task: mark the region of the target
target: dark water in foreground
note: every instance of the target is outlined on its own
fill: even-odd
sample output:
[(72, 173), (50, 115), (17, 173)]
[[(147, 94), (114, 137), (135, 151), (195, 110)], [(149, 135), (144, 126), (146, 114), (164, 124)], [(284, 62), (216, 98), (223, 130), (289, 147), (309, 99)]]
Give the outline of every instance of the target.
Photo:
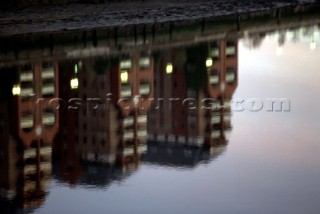
[(320, 146), (319, 141), (320, 103), (318, 99), (320, 75), (320, 41), (319, 26), (303, 26), (292, 29), (258, 34), (245, 33), (239, 38), (233, 35), (223, 35), (207, 42), (189, 44), (157, 50), (138, 48), (133, 48), (120, 55), (99, 56), (43, 62), (37, 62), (1, 69), (9, 75), (1, 79), (0, 108), (0, 167), (1, 213), (27, 212), (34, 213), (241, 213), (261, 213), (316, 214), (320, 212)]

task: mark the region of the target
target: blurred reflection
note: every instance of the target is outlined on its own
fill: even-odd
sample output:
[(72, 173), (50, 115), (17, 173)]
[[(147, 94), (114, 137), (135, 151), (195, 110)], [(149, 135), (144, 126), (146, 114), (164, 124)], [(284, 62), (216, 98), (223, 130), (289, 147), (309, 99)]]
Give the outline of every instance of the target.
[[(159, 51), (152, 53), (135, 49), (124, 54), (107, 57), (86, 58), (73, 61), (62, 62), (59, 66), (60, 125), (61, 129), (55, 140), (54, 147), (54, 155), (58, 161), (54, 166), (55, 178), (73, 185), (87, 185), (92, 187), (107, 186), (113, 181), (123, 179), (139, 167), (141, 162), (151, 162), (159, 164), (193, 166), (202, 161), (208, 161), (222, 152), (231, 129), (231, 115), (230, 100), (237, 86), (237, 39), (230, 39), (222, 38), (217, 40), (193, 45)], [(166, 102), (173, 98), (178, 102)]]
[[(166, 52), (160, 53), (159, 64), (155, 71), (155, 99), (154, 106), (149, 113), (149, 139), (153, 141), (178, 144), (199, 147), (203, 146), (208, 147), (225, 144), (227, 136), (231, 129), (231, 114), (230, 103), (232, 95), (237, 86), (237, 39), (223, 39), (191, 47), (173, 49)], [(167, 68), (169, 63), (173, 67), (171, 72), (164, 72)]]
[[(146, 43), (133, 45), (127, 41), (121, 41), (129, 46), (120, 51), (121, 46), (117, 47), (119, 51), (102, 51), (92, 48), (90, 54), (72, 49), (73, 57), (56, 60), (37, 60), (42, 62), (23, 63), (19, 61), (13, 65), (11, 61), (1, 72), (5, 72), (7, 77), (0, 80), (0, 190), (1, 195), (0, 208), (8, 213), (20, 209), (35, 209), (43, 203), (47, 194), (47, 187), (53, 172), (53, 178), (71, 186), (87, 186), (91, 188), (106, 187), (113, 182), (125, 179), (143, 163), (177, 167), (192, 168), (201, 163), (208, 163), (224, 151), (232, 129), (231, 99), (238, 85), (238, 34), (212, 34), (201, 37), (182, 37), (185, 43), (172, 41), (172, 37), (162, 46), (156, 48)], [(246, 33), (244, 39), (248, 47), (259, 47), (268, 32)], [(292, 35), (285, 31), (276, 39), (282, 46), (287, 39), (297, 39), (297, 30), (292, 30)], [(316, 48), (316, 42), (319, 38), (318, 27), (310, 27), (311, 49)]]
[(3, 71), (8, 73), (7, 80), (1, 80), (0, 119), (1, 123), (0, 138), (1, 143), (0, 166), (1, 175), (0, 180), (1, 200), (8, 201), (11, 203), (2, 203), (1, 206), (5, 206), (0, 210), (11, 210), (10, 204), (15, 207), (25, 209), (32, 209), (38, 207), (44, 202), (46, 194), (46, 189), (51, 179), (51, 159), (53, 138), (58, 131), (59, 125), (59, 112), (55, 111), (48, 103), (36, 99), (45, 97), (51, 99), (58, 96), (58, 72), (57, 64), (52, 62), (44, 63), (27, 64), (23, 66), (8, 68)]
[[(147, 112), (150, 107), (153, 94), (153, 56), (149, 53), (134, 50), (121, 56), (117, 56), (109, 58), (85, 59), (75, 62), (67, 62), (60, 65), (61, 76), (59, 81), (61, 90), (60, 97), (65, 101), (69, 101), (68, 106), (61, 111), (61, 117), (60, 124), (62, 128), (57, 137), (54, 147), (55, 156), (61, 159), (60, 169), (63, 176), (70, 184), (75, 184), (80, 176), (89, 176), (80, 161), (84, 162), (91, 168), (97, 163), (110, 165), (117, 164), (121, 165), (121, 172), (130, 171), (137, 168), (141, 154), (145, 152), (147, 147)], [(67, 84), (75, 79), (78, 81), (77, 87)], [(102, 170), (104, 166), (98, 165), (101, 169)]]
[[(227, 142), (228, 136), (231, 130), (231, 109), (230, 104), (232, 95), (237, 87), (237, 68), (238, 62), (237, 43), (237, 39), (231, 39), (221, 38), (221, 39), (189, 47), (177, 48), (160, 53), (159, 63), (155, 70), (155, 99), (157, 102), (149, 113), (149, 121), (148, 132), (150, 141), (147, 154), (144, 160), (152, 163), (176, 166), (192, 166), (204, 160), (208, 161), (222, 151)], [(168, 64), (170, 68), (168, 73)]]

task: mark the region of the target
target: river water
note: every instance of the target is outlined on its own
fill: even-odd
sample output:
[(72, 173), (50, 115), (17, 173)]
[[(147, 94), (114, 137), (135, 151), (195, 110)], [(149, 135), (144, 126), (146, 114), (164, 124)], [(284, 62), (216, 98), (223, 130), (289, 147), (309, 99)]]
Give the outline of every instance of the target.
[(119, 55), (103, 55), (27, 63), (1, 69), (8, 73), (8, 77), (1, 79), (0, 137), (1, 141), (0, 183), (1, 197), (1, 213), (189, 213), (268, 214), (272, 213), (293, 214), (317, 214), (320, 210), (320, 146), (319, 142), (320, 104), (318, 97), (320, 89), (320, 32), (318, 24), (252, 34), (246, 31), (241, 36), (227, 35), (209, 41), (162, 48), (157, 50), (135, 47)]

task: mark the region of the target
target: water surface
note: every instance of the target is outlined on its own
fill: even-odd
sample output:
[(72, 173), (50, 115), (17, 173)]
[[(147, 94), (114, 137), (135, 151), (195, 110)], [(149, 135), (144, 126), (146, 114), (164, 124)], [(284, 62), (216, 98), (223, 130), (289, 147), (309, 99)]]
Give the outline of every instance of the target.
[[(158, 50), (132, 48), (126, 54), (34, 63), (2, 69), (11, 73), (9, 80), (1, 79), (1, 191), (2, 195), (1, 206), (5, 213), (21, 212), (40, 213), (235, 213), (289, 213), (302, 213), (317, 214), (320, 210), (320, 169), (319, 142), (320, 102), (318, 98), (320, 74), (319, 26), (301, 26), (294, 29), (251, 34), (247, 32), (240, 36), (228, 35), (207, 42), (191, 44)], [(54, 111), (57, 102), (35, 106), (33, 101), (40, 97), (50, 99), (58, 97), (65, 101), (71, 98), (81, 98), (81, 105), (60, 103), (60, 109)], [(157, 105), (157, 98), (181, 98), (176, 103)], [(196, 101), (195, 109), (181, 103), (186, 97)], [(282, 109), (276, 105), (270, 111), (270, 99), (283, 101)], [(31, 81), (21, 75), (29, 71), (34, 75)], [(209, 108), (202, 108), (204, 98), (210, 99)], [(86, 103), (87, 98), (100, 98), (98, 102)], [(109, 104), (106, 97), (109, 92), (113, 95)], [(42, 149), (49, 149), (49, 156), (42, 154)], [(28, 88), (33, 88), (33, 97), (29, 97)], [(34, 171), (26, 172), (28, 166), (34, 167)], [(36, 153), (26, 157), (34, 147)], [(46, 168), (41, 167), (46, 163), (51, 164)], [(115, 102), (122, 98), (127, 98), (122, 102)]]

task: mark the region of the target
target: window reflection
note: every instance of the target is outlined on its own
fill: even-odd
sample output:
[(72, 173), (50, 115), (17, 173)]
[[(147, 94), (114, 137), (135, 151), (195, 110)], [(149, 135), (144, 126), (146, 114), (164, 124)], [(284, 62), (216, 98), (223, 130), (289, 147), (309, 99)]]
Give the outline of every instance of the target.
[(34, 73), (33, 69), (34, 69), (32, 65), (26, 65), (21, 67), (20, 76), (20, 92), (16, 94), (18, 94), (23, 98), (27, 98), (33, 95), (34, 93)]
[(211, 70), (209, 74), (210, 74), (209, 78), (209, 82), (210, 84), (215, 86), (219, 85), (220, 78), (220, 74), (218, 69), (216, 68), (212, 70)]

